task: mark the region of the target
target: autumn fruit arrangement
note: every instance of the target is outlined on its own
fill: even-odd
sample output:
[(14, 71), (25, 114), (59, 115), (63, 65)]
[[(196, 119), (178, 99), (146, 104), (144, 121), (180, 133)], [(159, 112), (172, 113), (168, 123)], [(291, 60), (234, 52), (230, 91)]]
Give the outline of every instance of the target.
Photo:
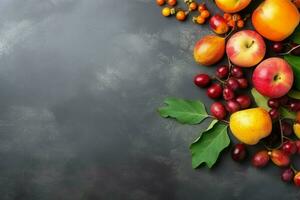
[[(194, 85), (206, 91), (206, 95), (214, 101), (210, 106), (198, 100), (189, 100), (177, 98), (168, 98), (164, 100), (165, 106), (158, 108), (159, 116), (176, 119), (179, 123), (193, 125), (202, 123), (206, 119), (210, 119), (209, 125), (190, 146), (190, 150), (192, 158), (192, 167), (197, 168), (205, 165), (211, 169), (220, 156), (222, 151), (231, 145), (231, 156), (234, 161), (241, 162), (250, 157), (252, 165), (257, 168), (261, 168), (271, 163), (282, 168), (281, 180), (285, 182), (291, 182), (300, 187), (300, 166), (293, 165), (293, 160), (300, 155), (300, 29), (299, 25), (300, 17), (299, 9), (300, 4), (299, 0), (263, 0), (253, 12), (243, 16), (240, 12), (250, 6), (255, 1), (247, 0), (214, 0), (220, 11), (216, 14), (211, 13), (203, 2), (197, 2), (193, 0), (186, 0), (182, 1), (187, 5), (187, 10), (175, 7), (178, 5), (176, 0), (157, 0), (156, 3), (160, 6), (168, 5), (162, 9), (162, 14), (167, 17), (175, 15), (178, 21), (182, 21), (177, 16), (178, 12), (183, 11), (185, 21), (194, 11), (199, 13), (193, 15), (191, 20), (197, 24), (203, 24), (207, 21), (212, 32), (194, 43), (193, 57), (196, 63), (203, 67), (215, 67), (213, 75), (202, 73), (196, 74), (193, 80)], [(252, 155), (248, 152), (254, 145), (258, 145), (261, 149)], [(253, 27), (245, 28), (245, 23), (251, 20)], [(226, 64), (221, 64), (223, 60), (227, 60)], [(165, 9), (170, 9), (167, 13)]]

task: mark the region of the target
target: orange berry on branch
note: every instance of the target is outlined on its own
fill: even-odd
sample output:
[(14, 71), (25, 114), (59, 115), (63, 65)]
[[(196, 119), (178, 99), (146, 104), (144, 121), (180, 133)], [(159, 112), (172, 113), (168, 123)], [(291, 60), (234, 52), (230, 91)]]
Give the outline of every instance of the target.
[(224, 13), (223, 18), (224, 16), (224, 19), (228, 21), (232, 19), (232, 15), (228, 13)]
[(205, 22), (205, 18), (204, 18), (200, 16), (196, 16), (198, 17), (194, 17), (193, 20), (195, 23), (200, 24), (204, 24)]
[(243, 28), (244, 26), (244, 21), (242, 20), (238, 20), (236, 24), (238, 28)]
[(232, 20), (230, 20), (227, 22), (228, 26), (232, 27), (233, 29), (236, 25), (236, 22), (235, 21), (231, 19)]
[(200, 15), (202, 17), (206, 19), (207, 18), (211, 15), (210, 14), (208, 10), (203, 10)]
[(175, 6), (177, 4), (177, 0), (167, 0), (168, 5), (173, 6)]
[(207, 10), (207, 8), (205, 4), (206, 3), (201, 3), (200, 5), (199, 3), (198, 10), (200, 13), (205, 10)]
[(196, 2), (193, 2), (189, 4), (189, 10), (193, 11), (197, 10), (198, 5), (197, 4)]
[(241, 20), (241, 16), (238, 14), (233, 14), (232, 19), (235, 21)]
[(186, 18), (186, 13), (184, 11), (180, 10), (176, 13), (176, 19), (179, 21), (184, 21)]
[(168, 7), (166, 7), (162, 9), (162, 15), (166, 17), (170, 16), (171, 14), (171, 9)]
[(166, 3), (165, 0), (156, 0), (157, 5), (161, 6), (165, 4)]

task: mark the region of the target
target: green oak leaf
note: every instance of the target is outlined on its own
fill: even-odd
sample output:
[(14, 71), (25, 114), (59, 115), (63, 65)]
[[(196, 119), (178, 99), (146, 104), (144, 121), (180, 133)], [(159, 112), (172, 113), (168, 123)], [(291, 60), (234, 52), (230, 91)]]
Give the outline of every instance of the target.
[(251, 91), (251, 93), (257, 105), (258, 106), (263, 108), (267, 110), (271, 110), (270, 109), (268, 105), (268, 98), (262, 95), (254, 88)]
[(167, 106), (159, 108), (158, 111), (161, 116), (165, 118), (169, 118), (168, 117), (176, 119), (179, 122), (183, 124), (189, 124), (191, 125), (198, 124), (206, 118), (208, 117), (204, 104), (200, 101), (184, 100), (185, 99), (173, 98), (168, 98), (163, 102), (168, 105)]
[(298, 26), (295, 30), (291, 37), (290, 38), (292, 41), (298, 44), (300, 44), (300, 26)]
[(225, 124), (221, 122), (218, 122), (212, 121), (211, 124), (208, 129), (203, 132), (201, 136), (201, 137), (198, 138), (191, 144), (190, 149), (192, 156), (192, 167), (195, 168), (199, 167), (202, 163), (204, 163), (210, 168), (215, 164), (222, 150), (224, 150), (230, 143), (230, 139), (227, 132), (228, 125)]
[(300, 57), (298, 56), (291, 55), (289, 54), (290, 55), (285, 55), (284, 58), (291, 66), (293, 68), (294, 74), (294, 87), (299, 90), (300, 90)]
[(296, 90), (291, 90), (288, 94), (288, 96), (295, 99), (299, 99), (300, 101), (300, 91)]

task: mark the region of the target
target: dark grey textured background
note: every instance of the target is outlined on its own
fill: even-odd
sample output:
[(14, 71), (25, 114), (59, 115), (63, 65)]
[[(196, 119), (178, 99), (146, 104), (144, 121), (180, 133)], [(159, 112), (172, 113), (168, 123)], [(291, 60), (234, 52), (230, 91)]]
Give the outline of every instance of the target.
[(206, 28), (186, 23), (180, 23), (173, 19), (163, 18), (153, 0), (0, 0), (0, 200), (157, 200), (242, 199), (247, 200), (270, 199), (284, 199), (295, 200), (300, 198), (299, 188), (280, 182), (279, 170), (271, 166), (263, 170), (256, 170), (247, 163), (241, 165), (234, 163), (226, 151), (216, 167), (212, 170), (204, 169), (192, 170), (188, 145), (204, 126), (183, 126), (168, 120), (161, 119), (156, 112), (165, 97), (172, 96), (209, 101), (202, 91), (193, 86), (192, 78), (196, 73), (206, 71), (212, 73), (213, 69), (199, 67), (193, 61), (191, 51), (196, 40), (209, 32)]

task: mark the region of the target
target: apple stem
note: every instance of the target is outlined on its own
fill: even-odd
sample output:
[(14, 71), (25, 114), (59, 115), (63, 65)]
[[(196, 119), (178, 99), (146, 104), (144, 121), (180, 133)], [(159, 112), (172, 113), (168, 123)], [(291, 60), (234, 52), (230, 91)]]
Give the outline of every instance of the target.
[(291, 52), (300, 47), (300, 45), (298, 45), (294, 47), (289, 50), (288, 52), (279, 54), (278, 55), (282, 56), (290, 54)]

